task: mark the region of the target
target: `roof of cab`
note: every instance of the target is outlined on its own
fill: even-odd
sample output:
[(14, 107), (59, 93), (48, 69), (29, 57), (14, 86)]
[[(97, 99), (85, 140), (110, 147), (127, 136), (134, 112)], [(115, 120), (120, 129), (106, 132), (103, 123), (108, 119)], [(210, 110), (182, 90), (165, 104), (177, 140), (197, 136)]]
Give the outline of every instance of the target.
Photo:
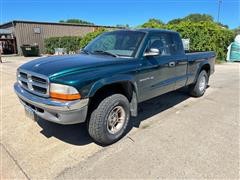
[(127, 29), (115, 30), (118, 31), (134, 31), (139, 32), (152, 33), (156, 32), (165, 33), (177, 33), (177, 32), (169, 30), (162, 29), (148, 28), (143, 28), (139, 29)]

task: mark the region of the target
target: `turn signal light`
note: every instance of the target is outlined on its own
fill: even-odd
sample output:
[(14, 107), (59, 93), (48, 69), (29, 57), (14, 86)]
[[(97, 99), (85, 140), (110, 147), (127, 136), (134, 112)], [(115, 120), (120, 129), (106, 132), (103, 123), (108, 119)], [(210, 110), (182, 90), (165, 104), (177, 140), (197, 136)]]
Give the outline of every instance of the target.
[(55, 99), (68, 100), (73, 100), (80, 99), (81, 97), (81, 96), (78, 91), (74, 87), (66, 85), (61, 84), (51, 83), (50, 86), (50, 97)]
[(50, 95), (52, 98), (64, 100), (73, 100), (80, 99), (81, 98), (80, 94), (63, 94), (52, 92), (50, 92)]

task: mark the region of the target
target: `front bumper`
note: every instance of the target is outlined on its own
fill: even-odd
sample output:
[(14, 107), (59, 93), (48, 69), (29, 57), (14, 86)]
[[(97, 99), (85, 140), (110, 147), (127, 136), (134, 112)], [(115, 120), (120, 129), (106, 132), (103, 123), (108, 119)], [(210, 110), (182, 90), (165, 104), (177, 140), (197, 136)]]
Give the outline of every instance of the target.
[(14, 89), (16, 93), (19, 98), (21, 103), (29, 108), (31, 108), (36, 115), (46, 120), (60, 124), (74, 124), (84, 122), (86, 119), (89, 99), (85, 99), (70, 101), (60, 101), (54, 100), (50, 98), (45, 98), (32, 94), (25, 90), (17, 83), (14, 84)]

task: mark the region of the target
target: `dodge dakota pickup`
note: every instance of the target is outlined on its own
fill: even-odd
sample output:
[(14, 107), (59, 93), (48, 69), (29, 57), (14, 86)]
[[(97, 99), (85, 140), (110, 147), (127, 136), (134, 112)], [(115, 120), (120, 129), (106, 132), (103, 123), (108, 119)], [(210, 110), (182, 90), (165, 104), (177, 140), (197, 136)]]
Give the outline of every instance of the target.
[(216, 56), (214, 52), (199, 52), (185, 53), (180, 35), (176, 32), (156, 29), (138, 29), (136, 30), (118, 30), (104, 33), (93, 40), (77, 55), (56, 56), (40, 58), (26, 63), (20, 66), (17, 70), (17, 81), (14, 85), (15, 92), (24, 106), (28, 115), (36, 119), (41, 118), (55, 123), (64, 124), (72, 124), (86, 122), (89, 134), (96, 143), (108, 145), (115, 142), (121, 138), (126, 133), (130, 118), (138, 116), (138, 103), (186, 86), (191, 96), (198, 97), (203, 95), (206, 89), (210, 76), (214, 71), (214, 64)]

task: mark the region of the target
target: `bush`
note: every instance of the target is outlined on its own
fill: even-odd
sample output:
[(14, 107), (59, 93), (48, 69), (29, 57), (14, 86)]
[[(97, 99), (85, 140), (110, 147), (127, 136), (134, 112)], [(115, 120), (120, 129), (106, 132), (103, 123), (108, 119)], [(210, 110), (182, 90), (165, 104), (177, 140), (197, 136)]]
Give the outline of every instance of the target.
[[(190, 40), (190, 50), (193, 51), (215, 51), (217, 55), (217, 58), (221, 60), (226, 60), (227, 48), (234, 38), (234, 33), (230, 30), (222, 27), (213, 22), (208, 21), (202, 22), (180, 21), (182, 22), (180, 22), (176, 24), (172, 24), (162, 25), (161, 28), (166, 29), (173, 30), (179, 32), (182, 38), (189, 38)], [(153, 27), (150, 23), (149, 27)], [(159, 26), (154, 27), (159, 29)], [(146, 23), (145, 26), (146, 28)]]
[(55, 37), (51, 37), (44, 40), (45, 53), (50, 54), (54, 54), (55, 51), (54, 48), (65, 48), (68, 54), (70, 50), (75, 52), (80, 49), (83, 48), (93, 39), (104, 32), (106, 32), (106, 30), (101, 28), (93, 32), (91, 32), (87, 34), (83, 37), (73, 36)]
[(163, 28), (164, 26), (164, 24), (161, 20), (152, 18), (153, 19), (150, 19), (141, 26), (141, 27), (146, 28)]
[(165, 28), (174, 30), (180, 33), (183, 39), (184, 38), (190, 38), (190, 50), (195, 51), (215, 51), (217, 55), (217, 58), (221, 60), (226, 60), (227, 48), (231, 42), (232, 42), (234, 37), (234, 33), (231, 31), (216, 24), (212, 22), (199, 22), (197, 23), (184, 21), (176, 25), (169, 25)]
[(54, 54), (55, 51), (54, 48), (65, 48), (68, 54), (70, 51), (74, 51), (74, 52), (80, 49), (80, 45), (81, 37), (73, 36), (65, 36), (63, 37), (54, 37), (48, 38), (44, 40), (45, 53), (52, 54)]
[(94, 25), (94, 23), (79, 19), (69, 19), (65, 20), (61, 20), (58, 22), (63, 23), (68, 23), (81, 24), (85, 24)]
[(91, 32), (85, 35), (80, 42), (80, 48), (83, 48), (91, 41), (96, 37), (101, 34), (107, 31), (106, 29), (101, 28), (93, 32)]

